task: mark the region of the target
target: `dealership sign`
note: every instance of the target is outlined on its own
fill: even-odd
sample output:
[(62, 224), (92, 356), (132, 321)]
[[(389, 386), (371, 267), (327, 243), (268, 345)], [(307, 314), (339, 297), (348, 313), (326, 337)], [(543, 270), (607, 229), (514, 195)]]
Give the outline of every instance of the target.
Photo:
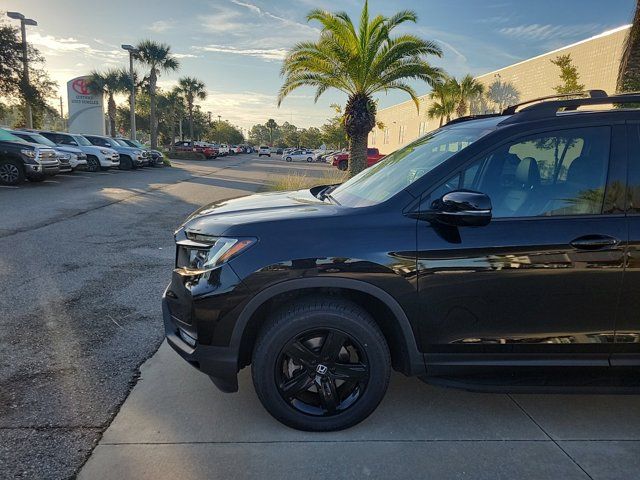
[(105, 124), (103, 104), (103, 95), (99, 93), (95, 95), (88, 87), (88, 77), (77, 77), (67, 82), (68, 104), (69, 115), (68, 126), (69, 132), (74, 133), (81, 133), (105, 135)]

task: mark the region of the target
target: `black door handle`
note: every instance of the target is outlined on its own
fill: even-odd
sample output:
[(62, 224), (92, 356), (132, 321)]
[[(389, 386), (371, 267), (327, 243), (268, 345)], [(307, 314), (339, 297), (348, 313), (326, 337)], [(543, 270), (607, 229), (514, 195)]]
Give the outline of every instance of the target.
[(616, 246), (620, 243), (619, 239), (610, 236), (604, 235), (586, 235), (577, 238), (570, 242), (570, 245), (577, 249), (584, 250), (596, 250), (608, 247)]

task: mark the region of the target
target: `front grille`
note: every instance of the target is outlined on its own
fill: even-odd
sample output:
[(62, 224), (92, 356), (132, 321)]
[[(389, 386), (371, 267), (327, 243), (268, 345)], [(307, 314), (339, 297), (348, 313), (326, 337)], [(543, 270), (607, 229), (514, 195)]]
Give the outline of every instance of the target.
[(79, 153), (77, 156), (79, 160), (85, 160), (87, 159), (87, 155), (84, 153)]
[(60, 158), (58, 159), (61, 166), (63, 165), (65, 166), (70, 165), (70, 163), (69, 159), (64, 158)]

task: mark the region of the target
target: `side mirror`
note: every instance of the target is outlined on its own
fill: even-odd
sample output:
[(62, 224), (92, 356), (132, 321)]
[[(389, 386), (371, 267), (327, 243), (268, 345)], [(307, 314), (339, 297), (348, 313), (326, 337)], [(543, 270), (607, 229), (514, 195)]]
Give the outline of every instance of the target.
[(421, 212), (420, 217), (427, 220), (450, 226), (465, 226), (474, 227), (487, 225), (491, 221), (492, 215), (492, 207), (490, 198), (485, 194), (478, 192), (466, 190), (451, 191), (433, 202), (429, 211)]

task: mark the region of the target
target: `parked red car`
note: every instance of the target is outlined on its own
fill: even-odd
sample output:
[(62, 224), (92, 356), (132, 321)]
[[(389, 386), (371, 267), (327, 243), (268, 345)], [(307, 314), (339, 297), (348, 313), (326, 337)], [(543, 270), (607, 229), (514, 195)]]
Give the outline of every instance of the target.
[[(343, 171), (347, 170), (348, 166), (349, 152), (341, 152), (333, 156), (333, 160), (332, 165)], [(378, 162), (384, 157), (377, 148), (367, 148), (367, 168)]]
[(218, 155), (218, 150), (208, 145), (203, 145), (198, 142), (184, 141), (178, 141), (173, 146), (174, 150), (178, 152), (195, 152), (202, 153), (208, 159), (216, 158)]

